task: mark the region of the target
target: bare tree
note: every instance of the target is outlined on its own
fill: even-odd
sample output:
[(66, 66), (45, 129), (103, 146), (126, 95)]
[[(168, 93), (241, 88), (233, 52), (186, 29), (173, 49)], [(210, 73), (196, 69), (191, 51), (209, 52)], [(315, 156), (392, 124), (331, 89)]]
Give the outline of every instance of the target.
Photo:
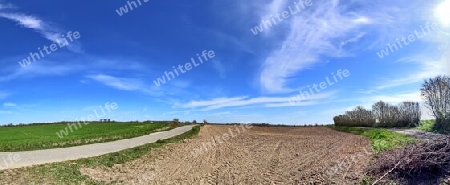
[(448, 119), (450, 112), (449, 107), (450, 109), (450, 78), (446, 76), (440, 76), (426, 80), (422, 86), (421, 90), (421, 94), (427, 106), (432, 112), (436, 119)]
[(447, 76), (440, 76), (426, 80), (422, 86), (421, 91), (422, 98), (425, 100), (425, 105), (431, 110), (433, 114), (436, 119), (435, 128), (436, 130), (445, 132), (450, 131), (450, 78)]
[(419, 103), (415, 102), (404, 102), (398, 106), (393, 106), (386, 103), (382, 101), (379, 101), (372, 106), (373, 110), (368, 110), (361, 106), (357, 106), (351, 111), (346, 111), (344, 115), (335, 116), (333, 119), (336, 126), (351, 126), (374, 127), (403, 127), (412, 126), (420, 122), (421, 113)]
[(358, 106), (351, 111), (346, 111), (345, 115), (341, 115), (334, 117), (334, 122), (336, 126), (355, 126), (370, 127), (374, 126), (375, 122), (375, 120), (372, 111), (368, 110), (361, 106)]
[(419, 103), (417, 102), (403, 102), (399, 104), (400, 118), (400, 123), (402, 127), (418, 125), (420, 121), (421, 116), (421, 112)]
[(389, 111), (388, 120), (388, 125), (389, 127), (393, 127), (402, 126), (398, 124), (400, 120), (400, 112), (398, 107), (396, 106), (388, 106), (388, 113)]
[(376, 126), (388, 126), (389, 116), (389, 104), (382, 101), (379, 101), (372, 106), (372, 110), (374, 114), (375, 119), (377, 119), (377, 123)]

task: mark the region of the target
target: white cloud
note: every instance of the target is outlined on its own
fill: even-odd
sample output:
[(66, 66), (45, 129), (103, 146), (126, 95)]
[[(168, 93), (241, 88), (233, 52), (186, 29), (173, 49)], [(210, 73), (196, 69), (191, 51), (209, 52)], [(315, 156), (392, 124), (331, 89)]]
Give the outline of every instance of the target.
[(86, 106), (81, 109), (81, 111), (90, 111), (99, 110), (103, 107), (99, 105), (94, 106), (96, 105), (92, 106)]
[[(270, 29), (277, 29), (277, 33), (271, 34), (268, 40), (276, 46), (262, 62), (260, 74), (258, 79), (262, 90), (266, 93), (286, 93), (295, 90), (290, 87), (292, 80), (299, 78), (301, 72), (314, 66), (325, 58), (342, 57), (351, 57), (362, 50), (383, 48), (388, 43), (400, 35), (409, 35), (411, 26), (416, 25), (419, 17), (424, 15), (424, 11), (434, 4), (421, 1), (403, 3), (384, 1), (373, 1), (369, 2), (357, 0), (353, 1), (327, 0), (313, 0), (313, 5), (286, 20), (288, 24)], [(283, 9), (282, 7), (287, 5), (288, 0), (273, 0), (262, 8), (264, 15), (269, 15), (275, 11), (274, 9)], [(362, 38), (370, 34), (370, 41)], [(422, 7), (420, 10), (415, 7)], [(281, 44), (276, 42), (281, 40)]]
[[(409, 74), (410, 75), (400, 77), (389, 80), (384, 81), (379, 85), (375, 88), (378, 90), (395, 87), (414, 83), (423, 82), (424, 79), (433, 78), (439, 75), (450, 75), (450, 55), (448, 52), (444, 52), (440, 57), (436, 59), (419, 56), (414, 56), (406, 58), (402, 58), (400, 62), (406, 62), (412, 65), (418, 65), (420, 70), (416, 70)], [(425, 53), (420, 55), (426, 55)]]
[(359, 13), (355, 12), (344, 14), (345, 10), (345, 6), (341, 6), (338, 0), (330, 1), (314, 1), (312, 6), (307, 8), (297, 15), (289, 18), (290, 24), (287, 37), (284, 40), (279, 48), (275, 50), (267, 57), (263, 63), (260, 78), (261, 85), (263, 90), (268, 93), (284, 93), (294, 91), (286, 86), (289, 78), (295, 76), (299, 72), (319, 61), (321, 56), (340, 57), (339, 52), (341, 43), (340, 40), (351, 40), (354, 36), (355, 32), (362, 33), (356, 29), (368, 23), (354, 20), (360, 20), (363, 15)]
[(282, 103), (287, 102), (289, 101), (289, 97), (259, 97), (255, 98), (251, 98), (237, 101), (235, 101), (209, 106), (204, 109), (206, 111), (218, 109), (228, 107), (236, 107), (253, 105), (269, 103)]
[(6, 102), (2, 105), (5, 107), (16, 107), (17, 105), (17, 104), (10, 102)]
[(325, 103), (325, 100), (332, 98), (335, 95), (340, 91), (330, 91), (326, 93), (315, 94), (307, 98), (300, 101), (296, 101), (291, 98), (296, 98), (294, 97), (290, 97), (288, 101), (286, 101), (279, 103), (274, 103), (266, 104), (267, 107), (292, 107), (305, 106), (309, 106), (316, 105), (321, 103)]
[(374, 103), (381, 100), (390, 103), (400, 103), (405, 101), (422, 102), (422, 99), (419, 91), (415, 92), (401, 93), (392, 94), (380, 95), (376, 95), (369, 98), (367, 99), (369, 99)]
[[(159, 87), (155, 86), (153, 83), (149, 84), (141, 77), (130, 77), (124, 78), (103, 74), (98, 74), (94, 75), (86, 75), (85, 78), (93, 80), (102, 83), (102, 84), (119, 90), (130, 91), (136, 91), (144, 93), (146, 95), (158, 97), (164, 97), (170, 99), (169, 96), (178, 96), (181, 94), (185, 95), (189, 93), (185, 89), (190, 87), (191, 82), (189, 81), (178, 79)], [(137, 76), (142, 76), (141, 74)], [(160, 101), (159, 99), (156, 101)]]
[(245, 99), (247, 98), (246, 96), (244, 97), (226, 98), (217, 98), (210, 100), (196, 101), (192, 101), (186, 104), (182, 105), (183, 108), (193, 108), (209, 106), (217, 105), (231, 102), (240, 101)]
[(3, 70), (8, 73), (10, 74), (4, 76), (0, 76), (0, 82), (5, 82), (19, 78), (30, 78), (40, 76), (50, 76), (54, 75), (57, 76), (70, 74), (70, 73), (87, 67), (81, 65), (75, 64), (63, 65), (59, 64), (47, 63), (47, 61), (43, 60), (38, 64), (32, 65), (31, 65), (25, 68), (21, 68), (14, 67), (16, 68), (11, 68), (11, 70)]
[(353, 22), (361, 24), (368, 24), (372, 23), (372, 19), (371, 21), (368, 17), (364, 16), (361, 16), (361, 17), (354, 19)]
[(4, 114), (9, 115), (13, 114), (12, 113), (12, 111), (4, 111), (0, 110), (0, 115)]
[(343, 53), (344, 46), (346, 46), (348, 44), (355, 43), (357, 42), (367, 34), (366, 32), (362, 32), (360, 33), (354, 37), (349, 39), (345, 41), (342, 41), (340, 44), (338, 53), (343, 56), (345, 55), (345, 56), (349, 54), (343, 54), (344, 52)]
[(0, 10), (5, 9), (12, 9), (16, 8), (14, 5), (10, 4), (0, 4)]
[(218, 116), (231, 115), (232, 113), (228, 111), (224, 111), (226, 112), (218, 112), (210, 115), (213, 116)]
[(332, 91), (332, 92), (320, 94), (315, 95), (310, 98), (301, 101), (294, 104), (290, 103), (292, 97), (262, 97), (250, 98), (246, 96), (245, 97), (223, 98), (218, 98), (210, 100), (196, 101), (192, 101), (179, 107), (186, 108), (203, 108), (203, 111), (207, 111), (219, 109), (229, 107), (242, 107), (246, 106), (259, 105), (263, 107), (282, 107), (305, 106), (310, 106), (322, 103), (325, 99), (329, 98), (334, 95), (338, 91)]
[(125, 90), (130, 91), (135, 90), (139, 90), (143, 87), (143, 83), (139, 80), (138, 79), (126, 78), (119, 78), (107, 75), (101, 74), (97, 74), (99, 75), (89, 75), (86, 77), (95, 80), (104, 84), (108, 86), (113, 87), (120, 90)]
[[(37, 63), (30, 65), (25, 68), (17, 67), (17, 63), (12, 63), (11, 65), (0, 68), (0, 82), (5, 82), (21, 78), (32, 78), (44, 76), (64, 76), (71, 75), (75, 73), (96, 72), (100, 70), (105, 71), (126, 71), (143, 72), (146, 67), (139, 61), (137, 61), (127, 58), (116, 58), (112, 59), (86, 55), (79, 57), (75, 57), (71, 54), (62, 54), (57, 56), (64, 59), (64, 63), (56, 59), (44, 58)], [(8, 58), (6, 61), (20, 60), (20, 58)], [(126, 63), (122, 62), (125, 60), (127, 61)], [(6, 74), (8, 75), (1, 75)]]
[(37, 18), (38, 17), (29, 16), (21, 14), (5, 13), (0, 13), (0, 17), (6, 18), (14, 21), (18, 22), (18, 24), (27, 28), (29, 28), (39, 30), (43, 30), (45, 25), (44, 25), (43, 21)]
[[(64, 44), (66, 44), (62, 36), (60, 36), (64, 34), (68, 34), (66, 33), (60, 29), (50, 25), (50, 24), (35, 16), (27, 15), (22, 13), (0, 12), (0, 17), (2, 17), (16, 22), (20, 25), (26, 28), (32, 29), (36, 31), (42, 35), (42, 36), (51, 41), (55, 43)], [(71, 51), (76, 52), (82, 52), (80, 45), (79, 45), (75, 42), (69, 42), (67, 46)], [(9, 7), (11, 8), (15, 6), (11, 5), (4, 5), (0, 4), (0, 10), (2, 10), (4, 6), (5, 7)]]
[(392, 93), (386, 93), (380, 94), (380, 92), (374, 91), (370, 91), (370, 95), (364, 92), (362, 92), (363, 96), (362, 97), (358, 97), (339, 99), (333, 102), (355, 102), (354, 106), (356, 106), (360, 105), (369, 108), (375, 103), (379, 101), (383, 101), (388, 103), (395, 104), (407, 101), (418, 102), (422, 102), (422, 98), (420, 93), (418, 89), (413, 91), (408, 91)]

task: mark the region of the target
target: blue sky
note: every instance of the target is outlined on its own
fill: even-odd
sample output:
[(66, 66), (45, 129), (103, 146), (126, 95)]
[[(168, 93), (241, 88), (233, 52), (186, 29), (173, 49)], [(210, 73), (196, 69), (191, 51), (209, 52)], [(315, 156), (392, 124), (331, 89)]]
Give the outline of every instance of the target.
[[(206, 119), (212, 122), (259, 122), (299, 124), (332, 123), (332, 117), (359, 104), (368, 108), (379, 99), (396, 104), (402, 101), (421, 101), (419, 91), (422, 79), (450, 73), (450, 46), (446, 45), (450, 38), (450, 0), (413, 1), (399, 0), (388, 2), (379, 0), (367, 1), (312, 0), (310, 6), (301, 7), (301, 1), (282, 0), (216, 1), (140, 1), (132, 11), (126, 0), (101, 1), (36, 1), (24, 0), (14, 1), (0, 0), (0, 79), (0, 124), (13, 123), (46, 122), (73, 120), (90, 115), (108, 102), (116, 102), (119, 108), (102, 117), (118, 120), (169, 120), (176, 118), (183, 120)], [(184, 65), (194, 59), (204, 51), (214, 51), (215, 56), (158, 87), (153, 81), (163, 77), (166, 72), (174, 72), (172, 66)], [(333, 78), (339, 71), (348, 70), (350, 75), (304, 99), (292, 105), (288, 100), (312, 86)], [(73, 33), (78, 32), (80, 37), (67, 42), (67, 46), (61, 47), (24, 67), (19, 62), (53, 44), (63, 43), (70, 33), (73, 39)], [(410, 36), (415, 37), (414, 41), (382, 58), (376, 54), (401, 38)], [(273, 21), (271, 26), (262, 25), (263, 31), (255, 34), (251, 31), (266, 20)], [(286, 12), (287, 17), (275, 18), (280, 13), (300, 6), (298, 13)], [(424, 35), (422, 29), (433, 24), (439, 27)], [(120, 16), (118, 12), (122, 6), (129, 11)], [(426, 111), (423, 117), (430, 117)]]

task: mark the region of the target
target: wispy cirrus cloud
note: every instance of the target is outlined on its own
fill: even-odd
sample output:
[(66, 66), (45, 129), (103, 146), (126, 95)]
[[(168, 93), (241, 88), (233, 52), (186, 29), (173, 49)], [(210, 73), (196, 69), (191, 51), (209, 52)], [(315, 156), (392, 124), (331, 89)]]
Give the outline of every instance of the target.
[(42, 62), (36, 65), (31, 65), (26, 68), (15, 68), (11, 67), (3, 70), (0, 70), (0, 75), (3, 73), (7, 73), (4, 75), (0, 76), (0, 81), (1, 82), (7, 82), (15, 79), (22, 78), (30, 78), (42, 76), (58, 76), (70, 74), (75, 71), (84, 68), (83, 66), (75, 64), (76, 65), (65, 65), (57, 64), (51, 65), (51, 63), (46, 63), (46, 61), (40, 61)]
[[(359, 27), (367, 24), (367, 22), (356, 21), (366, 16), (362, 13), (356, 12), (345, 14), (343, 10), (347, 8), (338, 0), (330, 1), (313, 1), (313, 5), (304, 10), (297, 15), (292, 16), (288, 21), (290, 21), (290, 27), (287, 36), (284, 40), (279, 48), (274, 50), (264, 61), (262, 65), (262, 70), (260, 75), (260, 79), (262, 90), (268, 93), (286, 93), (294, 90), (287, 87), (288, 79), (296, 76), (298, 72), (320, 61), (320, 56), (340, 57), (339, 53), (342, 48), (342, 42), (339, 40), (351, 40), (355, 34), (360, 33)], [(272, 7), (269, 12), (273, 12), (275, 7), (285, 9), (282, 5), (286, 4), (285, 1), (278, 0), (274, 0), (270, 7)], [(275, 3), (280, 5), (273, 5)]]
[(143, 94), (155, 97), (164, 97), (170, 99), (169, 97), (181, 94), (189, 93), (185, 89), (190, 88), (191, 81), (178, 79), (170, 83), (163, 87), (157, 87), (147, 81), (141, 77), (146, 74), (135, 75), (137, 77), (119, 77), (106, 74), (96, 74), (94, 75), (86, 75), (85, 78), (88, 79), (93, 80), (102, 84), (113, 88), (118, 90), (129, 91), (135, 91), (143, 93)]
[[(79, 73), (83, 74), (88, 73), (86, 74), (96, 73), (98, 70), (112, 72), (122, 71), (145, 72), (146, 66), (142, 64), (142, 62), (127, 58), (117, 58), (101, 57), (85, 55), (81, 56), (73, 56), (77, 54), (74, 54), (65, 53), (60, 55), (52, 55), (51, 58), (42, 58), (39, 63), (22, 68), (18, 68), (15, 64), (11, 65), (7, 65), (0, 69), (0, 82), (6, 82), (18, 79), (22, 79), (53, 76), (68, 76)], [(6, 59), (3, 61), (8, 61), (21, 60), (15, 57)], [(61, 62), (62, 58), (65, 62)], [(126, 60), (126, 63), (122, 62)]]
[(205, 107), (222, 104), (239, 101), (244, 100), (248, 98), (247, 96), (242, 96), (244, 97), (225, 98), (216, 98), (209, 100), (192, 101), (186, 104), (184, 104), (180, 107), (186, 108), (190, 108)]
[(412, 70), (406, 74), (396, 74), (399, 76), (394, 76), (388, 80), (384, 80), (376, 86), (376, 89), (379, 90), (401, 86), (410, 84), (415, 83), (422, 82), (426, 79), (435, 77), (439, 75), (450, 75), (450, 55), (449, 51), (450, 47), (446, 45), (450, 38), (450, 34), (446, 34), (445, 32), (437, 32), (433, 34), (431, 39), (424, 41), (432, 45), (436, 50), (432, 52), (426, 51), (421, 51), (416, 54), (406, 57), (402, 58), (396, 62), (401, 63), (405, 63), (409, 65), (413, 65), (417, 66), (419, 70)]
[[(436, 54), (440, 57), (433, 57), (428, 53), (423, 53), (409, 57), (403, 58), (397, 62), (406, 63), (412, 65), (417, 65), (420, 70), (415, 70), (410, 73), (406, 75), (399, 73), (400, 77), (394, 77), (388, 80), (385, 80), (375, 88), (379, 90), (405, 85), (414, 83), (423, 82), (424, 79), (433, 78), (439, 75), (450, 75), (450, 54), (446, 51), (441, 52), (443, 53)], [(450, 40), (450, 36), (446, 38)]]
[(12, 113), (12, 111), (6, 111), (0, 110), (0, 115), (11, 115)]
[(422, 102), (423, 99), (422, 98), (419, 91), (414, 91), (416, 92), (407, 92), (391, 94), (380, 95), (376, 95), (369, 97), (364, 98), (367, 99), (365, 100), (370, 99), (374, 103), (381, 100), (386, 102), (393, 103), (400, 103), (405, 101)]
[(62, 44), (67, 44), (68, 49), (74, 52), (82, 52), (81, 46), (76, 42), (78, 41), (66, 43), (61, 35), (67, 34), (67, 32), (61, 29), (54, 26), (54, 24), (51, 24), (43, 20), (36, 16), (28, 15), (24, 13), (5, 11), (6, 10), (16, 9), (14, 5), (10, 4), (0, 4), (0, 17), (8, 19), (17, 23), (21, 26), (27, 28), (32, 29), (39, 33), (44, 37), (49, 40), (55, 43)]
[(16, 107), (17, 105), (17, 104), (10, 102), (6, 102), (2, 105), (5, 107)]
[(0, 10), (5, 9), (12, 9), (16, 8), (14, 5), (10, 4), (0, 4)]
[[(391, 40), (398, 36), (396, 33), (405, 32), (403, 25), (407, 25), (411, 23), (411, 14), (415, 15), (416, 12), (406, 11), (406, 7), (411, 5), (402, 5), (403, 7), (399, 7), (394, 3), (377, 1), (373, 2), (329, 0), (313, 0), (313, 5), (286, 19), (284, 26), (274, 27), (278, 32), (268, 35), (271, 42), (276, 41), (281, 41), (262, 62), (259, 78), (260, 85), (263, 92), (272, 94), (281, 93), (288, 93), (296, 90), (290, 87), (290, 82), (299, 77), (301, 72), (312, 67), (316, 64), (322, 62), (324, 57), (331, 58), (338, 58), (354, 56), (354, 52), (371, 48), (378, 47), (380, 44), (385, 45), (387, 40)], [(262, 18), (284, 11), (289, 4), (290, 0), (274, 0), (263, 8), (261, 19)], [(364, 40), (370, 34), (370, 43)], [(402, 30), (396, 27), (402, 27)]]
[(142, 89), (144, 87), (143, 82), (138, 79), (128, 78), (120, 78), (102, 74), (97, 74), (99, 75), (89, 75), (85, 77), (89, 78), (102, 83), (108, 86), (121, 90), (125, 90), (129, 91), (138, 90)]
[(182, 108), (201, 108), (206, 111), (214, 110), (229, 107), (242, 107), (249, 106), (272, 107), (299, 107), (316, 105), (325, 101), (322, 101), (330, 98), (338, 92), (333, 90), (332, 92), (320, 94), (315, 95), (307, 99), (301, 101), (294, 104), (290, 103), (292, 97), (260, 97), (250, 98), (246, 96), (227, 98), (228, 97), (221, 98), (217, 98), (209, 100), (193, 101), (189, 102), (185, 104), (179, 104), (178, 106)]

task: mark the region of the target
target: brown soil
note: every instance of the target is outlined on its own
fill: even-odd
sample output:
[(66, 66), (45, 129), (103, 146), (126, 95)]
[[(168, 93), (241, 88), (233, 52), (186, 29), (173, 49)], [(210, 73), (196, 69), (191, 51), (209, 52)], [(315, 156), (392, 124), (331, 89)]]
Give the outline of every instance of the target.
[[(364, 176), (363, 172), (371, 157), (366, 148), (370, 148), (369, 140), (360, 136), (343, 133), (322, 127), (254, 127), (244, 132), (242, 128), (239, 135), (233, 126), (215, 126), (207, 125), (201, 128), (200, 134), (193, 139), (154, 150), (141, 158), (123, 165), (119, 165), (106, 169), (79, 169), (82, 173), (97, 181), (124, 184), (256, 184), (358, 184)], [(223, 143), (217, 140), (213, 141), (212, 137), (221, 136), (225, 133), (229, 133), (229, 129), (234, 131), (234, 137)], [(211, 147), (198, 156), (194, 156), (191, 152), (211, 142)]]

